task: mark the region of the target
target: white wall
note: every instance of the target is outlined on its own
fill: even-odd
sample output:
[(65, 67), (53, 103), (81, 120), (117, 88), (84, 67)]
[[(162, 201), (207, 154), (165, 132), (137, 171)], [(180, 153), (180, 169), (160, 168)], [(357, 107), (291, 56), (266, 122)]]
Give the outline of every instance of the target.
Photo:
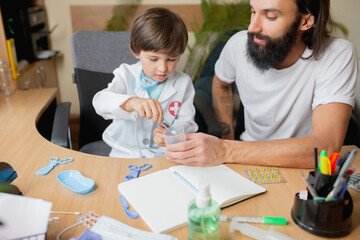
[[(75, 114), (79, 112), (79, 106), (76, 85), (72, 81), (73, 66), (70, 45), (70, 40), (72, 33), (72, 28), (70, 10), (70, 5), (115, 5), (123, 2), (122, 1), (116, 0), (45, 0), (45, 5), (47, 12), (49, 27), (50, 29), (57, 24), (58, 26), (51, 36), (50, 40), (52, 45), (52, 49), (61, 51), (61, 55), (57, 59), (57, 71), (61, 101), (68, 101), (72, 102), (71, 112)], [(360, 0), (331, 0), (333, 16), (334, 20), (343, 23), (349, 30), (349, 34), (348, 39), (355, 44), (358, 51), (358, 55), (360, 56), (360, 29), (358, 26), (360, 22), (360, 17), (358, 13), (360, 9)], [(174, 4), (199, 4), (201, 0), (143, 0), (143, 4), (161, 4), (165, 5)], [(181, 70), (186, 59), (186, 51), (177, 68)], [(193, 40), (193, 36), (189, 33), (190, 41), (191, 43)], [(336, 35), (341, 36), (341, 34)]]

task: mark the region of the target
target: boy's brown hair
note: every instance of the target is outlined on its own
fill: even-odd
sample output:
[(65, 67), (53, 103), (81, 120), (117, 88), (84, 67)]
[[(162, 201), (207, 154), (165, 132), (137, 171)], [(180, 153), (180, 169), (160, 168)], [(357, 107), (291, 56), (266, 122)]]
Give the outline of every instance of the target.
[(131, 31), (130, 48), (135, 54), (139, 54), (142, 51), (150, 51), (159, 52), (173, 56), (180, 55), (184, 52), (188, 41), (188, 35), (186, 27), (183, 21), (176, 13), (169, 10), (170, 9), (155, 7), (157, 8), (150, 8), (141, 13), (134, 22)]

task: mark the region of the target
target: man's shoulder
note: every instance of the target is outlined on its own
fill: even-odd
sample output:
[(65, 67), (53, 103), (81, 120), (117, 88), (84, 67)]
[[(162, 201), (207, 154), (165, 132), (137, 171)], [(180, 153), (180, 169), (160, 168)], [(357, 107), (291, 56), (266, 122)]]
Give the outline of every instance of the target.
[(356, 51), (353, 43), (345, 39), (341, 38), (331, 38), (330, 37), (329, 42), (327, 49), (327, 52), (341, 52), (346, 50), (351, 51)]
[(242, 30), (244, 31), (240, 31), (236, 33), (232, 36), (230, 37), (229, 42), (235, 42), (239, 43), (242, 42), (247, 41), (248, 35), (247, 36), (248, 31), (246, 30)]
[(243, 30), (236, 33), (232, 36), (230, 38), (226, 43), (224, 48), (227, 53), (238, 55), (239, 53), (240, 52), (244, 51), (245, 47), (246, 49), (247, 38), (248, 40), (247, 30)]

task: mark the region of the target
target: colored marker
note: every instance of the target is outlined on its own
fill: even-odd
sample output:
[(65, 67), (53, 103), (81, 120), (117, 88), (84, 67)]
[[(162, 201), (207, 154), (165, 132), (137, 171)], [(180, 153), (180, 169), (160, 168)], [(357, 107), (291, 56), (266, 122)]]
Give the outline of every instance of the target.
[(342, 159), (342, 161), (340, 165), (340, 169), (341, 168), (345, 161), (346, 161), (350, 154), (350, 152), (347, 152)]
[(336, 200), (336, 196), (338, 195), (341, 190), (343, 186), (344, 182), (346, 182), (346, 179), (344, 178), (342, 178), (340, 182), (333, 188), (327, 196), (326, 199), (326, 201), (332, 200)]
[(337, 198), (337, 200), (341, 200), (347, 189), (347, 182), (346, 180), (343, 184), (341, 191)]
[(340, 156), (340, 154), (338, 153), (331, 153), (330, 157), (329, 157), (331, 165), (331, 173), (329, 174), (334, 174), (335, 172), (336, 165), (337, 161)]
[(327, 152), (324, 150), (322, 150), (319, 157), (319, 162), (318, 167), (319, 165), (319, 171), (322, 172), (321, 166), (322, 166), (321, 160), (322, 162), (322, 157), (327, 157)]
[(348, 170), (351, 166), (356, 154), (358, 150), (357, 149), (353, 149), (350, 154), (346, 159), (341, 167), (337, 178), (333, 186), (336, 187), (339, 183), (342, 178), (346, 178), (346, 177)]
[(335, 169), (334, 175), (337, 175), (339, 173), (341, 162), (342, 164), (342, 159), (340, 156), (337, 160), (336, 164)]
[(331, 164), (329, 158), (325, 156), (322, 156), (321, 159), (321, 173), (326, 175), (330, 175), (331, 169)]

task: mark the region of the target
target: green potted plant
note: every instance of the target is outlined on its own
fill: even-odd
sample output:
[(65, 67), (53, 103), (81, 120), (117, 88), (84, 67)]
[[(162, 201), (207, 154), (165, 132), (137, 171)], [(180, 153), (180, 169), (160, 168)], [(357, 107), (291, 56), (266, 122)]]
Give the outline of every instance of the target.
[(201, 0), (201, 9), (204, 21), (201, 27), (199, 26), (196, 21), (192, 24), (192, 30), (195, 37), (195, 41), (192, 45), (188, 45), (189, 55), (184, 70), (195, 82), (203, 66), (211, 51), (218, 41), (225, 41), (230, 37), (227, 33), (235, 31), (246, 30), (250, 22), (250, 11), (251, 9), (248, 0), (235, 0), (227, 3), (227, 2), (216, 0)]
[[(222, 0), (201, 0), (201, 10), (203, 18), (203, 23), (201, 26), (194, 20), (191, 29), (195, 36), (195, 40), (193, 43), (189, 44), (187, 48), (189, 52), (186, 64), (183, 70), (186, 73), (192, 78), (195, 83), (203, 66), (212, 50), (218, 41), (226, 41), (229, 37), (229, 32), (244, 30), (246, 30), (250, 22), (250, 7), (249, 0), (234, 0), (230, 1)], [(142, 0), (124, 0), (114, 8), (114, 13), (112, 17), (108, 22), (105, 30), (112, 31), (126, 31), (132, 23), (129, 23), (129, 19), (134, 15), (137, 7), (141, 4)], [(344, 35), (346, 37), (348, 33), (346, 27), (340, 23), (334, 21), (333, 23), (334, 27), (340, 30)]]

